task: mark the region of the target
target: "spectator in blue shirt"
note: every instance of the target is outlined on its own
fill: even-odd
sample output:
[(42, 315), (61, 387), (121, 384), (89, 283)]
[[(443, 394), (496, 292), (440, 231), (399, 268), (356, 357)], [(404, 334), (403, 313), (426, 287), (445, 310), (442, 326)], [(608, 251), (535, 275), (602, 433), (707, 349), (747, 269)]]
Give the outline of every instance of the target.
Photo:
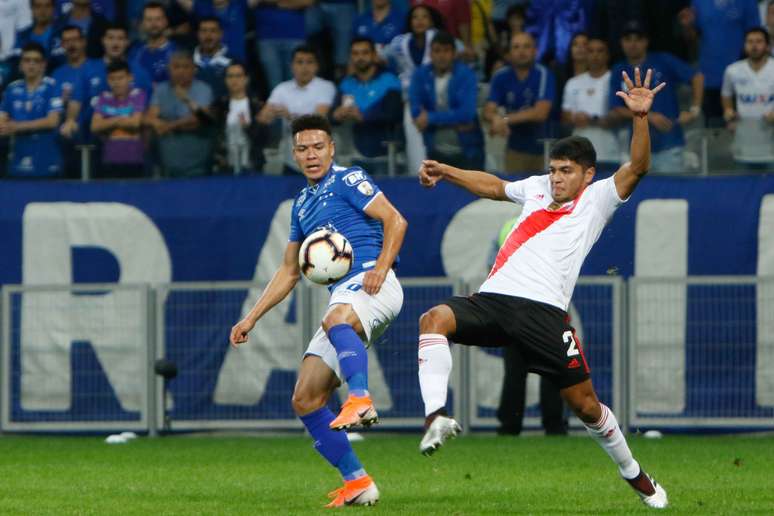
[(429, 158), (447, 163), (459, 168), (480, 170), (484, 168), (484, 159), (483, 136), (478, 122), (477, 107), (477, 79), (474, 71), (456, 58), (455, 40), (448, 32), (438, 32), (432, 41), (430, 55), (431, 63), (420, 67), (413, 74), (409, 91), (409, 97), (411, 112), (415, 125), (422, 134)]
[(547, 121), (555, 98), (555, 79), (546, 67), (535, 63), (536, 50), (534, 38), (529, 34), (524, 32), (513, 35), (507, 58), (509, 65), (501, 69), (494, 74), (491, 81), (489, 98), (484, 107), (484, 119), (490, 123), (490, 134), (508, 137), (505, 161), (505, 172), (511, 172), (544, 170), (543, 145), (538, 139), (545, 138)]
[[(102, 42), (104, 50), (103, 58), (96, 63), (94, 73), (90, 80), (90, 86), (88, 97), (93, 102), (103, 92), (109, 89), (107, 82), (107, 67), (114, 61), (129, 61), (128, 57), (129, 39), (127, 27), (116, 22), (108, 26), (103, 36)], [(129, 63), (131, 75), (132, 85), (143, 90), (146, 98), (150, 98), (152, 91), (152, 81), (150, 76), (137, 61), (133, 61)]]
[[(402, 105), (401, 84), (396, 75), (380, 67), (374, 41), (364, 37), (355, 37), (351, 43), (350, 62), (354, 73), (346, 77), (341, 83), (332, 108), (332, 118), (335, 123), (352, 123), (353, 140), (355, 147), (360, 154), (368, 158), (384, 156), (387, 150), (383, 143), (397, 138), (402, 117)], [(373, 170), (373, 166), (369, 166), (369, 170)]]
[(102, 56), (101, 39), (108, 24), (108, 20), (93, 9), (91, 0), (73, 0), (71, 9), (65, 14), (59, 17), (57, 21), (57, 26), (61, 28), (73, 25), (79, 27), (82, 31), (86, 38), (86, 53), (89, 58), (98, 58)]
[(219, 20), (223, 34), (223, 43), (228, 49), (230, 56), (242, 63), (246, 62), (245, 36), (247, 31), (247, 20), (248, 6), (246, 0), (178, 0), (178, 4), (187, 12), (193, 15), (195, 21), (200, 23), (203, 19), (214, 16)]
[(142, 30), (147, 38), (146, 43), (134, 55), (132, 61), (140, 66), (151, 78), (154, 85), (169, 78), (168, 72), (170, 57), (175, 49), (174, 44), (167, 38), (168, 20), (163, 6), (157, 2), (149, 2), (143, 7)]
[(304, 44), (306, 39), (305, 18), (305, 9), (313, 4), (313, 0), (284, 0), (282, 4), (265, 2), (258, 0), (248, 0), (248, 5), (254, 9), (257, 44), (257, 50), (269, 91), (273, 90), (279, 83), (293, 79), (290, 66), (295, 48)]
[(72, 139), (74, 143), (84, 143), (88, 138), (88, 128), (91, 118), (91, 107), (89, 94), (93, 86), (93, 81), (100, 82), (99, 71), (100, 61), (96, 59), (87, 59), (85, 51), (86, 45), (86, 40), (82, 31), (79, 26), (67, 26), (62, 31), (62, 43), (66, 56), (66, 62), (57, 68), (53, 74), (61, 93), (61, 97), (66, 110), (66, 119), (60, 129), (60, 133), (66, 138)]
[(213, 91), (214, 98), (220, 98), (226, 94), (225, 79), (225, 73), (232, 60), (227, 48), (223, 44), (223, 32), (218, 17), (211, 16), (200, 18), (197, 33), (198, 45), (194, 51), (194, 62), (197, 67), (197, 78), (207, 83)]
[(371, 39), (376, 45), (377, 51), (381, 53), (382, 48), (389, 44), (394, 37), (405, 32), (406, 13), (395, 8), (392, 4), (391, 0), (372, 0), (372, 8), (359, 15), (354, 22), (352, 30), (353, 37), (366, 37)]
[(58, 147), (56, 130), (62, 110), (62, 103), (56, 83), (53, 79), (44, 76), (46, 65), (45, 50), (39, 43), (30, 42), (22, 50), (20, 66), (23, 79), (12, 82), (5, 91), (0, 106), (0, 136), (7, 137), (14, 136), (13, 159), (9, 172), (11, 177), (55, 177), (61, 174), (61, 155)]
[(756, 0), (693, 0), (691, 7), (680, 13), (679, 20), (689, 40), (700, 39), (699, 50), (699, 68), (704, 76), (704, 97), (703, 106), (705, 115), (709, 124), (719, 126), (723, 124), (722, 116), (721, 91), (723, 76), (726, 67), (733, 62), (738, 60), (742, 54), (746, 30), (762, 25)]
[[(626, 23), (622, 31), (621, 45), (626, 59), (616, 64), (611, 70), (609, 94), (612, 120), (622, 120), (631, 119), (631, 113), (615, 93), (622, 89), (622, 72), (626, 71), (630, 78), (634, 76), (634, 68), (638, 66), (643, 76), (649, 68), (653, 70), (652, 84), (657, 85), (665, 81), (666, 86), (656, 98), (648, 115), (652, 153), (650, 170), (656, 172), (683, 173), (683, 152), (685, 141), (681, 126), (694, 120), (700, 115), (703, 92), (703, 75), (690, 65), (668, 53), (648, 53), (649, 40), (642, 24), (638, 21), (631, 21)], [(678, 84), (689, 84), (692, 91), (690, 109), (681, 113), (678, 102), (677, 90)]]
[(16, 33), (14, 53), (14, 62), (17, 63), (23, 47), (29, 42), (33, 41), (38, 43), (44, 48), (49, 67), (54, 68), (62, 62), (64, 53), (60, 43), (60, 37), (55, 25), (53, 0), (30, 0), (33, 23), (31, 26)]

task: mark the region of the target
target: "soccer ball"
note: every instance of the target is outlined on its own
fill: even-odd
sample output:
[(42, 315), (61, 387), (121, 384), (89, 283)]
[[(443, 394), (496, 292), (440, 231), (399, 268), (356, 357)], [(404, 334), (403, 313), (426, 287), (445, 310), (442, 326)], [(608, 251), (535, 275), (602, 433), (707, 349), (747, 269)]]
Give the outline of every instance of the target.
[(302, 243), (299, 253), (299, 265), (303, 274), (311, 281), (315, 283), (325, 285), (334, 283), (342, 278), (350, 271), (353, 261), (353, 253), (351, 245), (345, 237), (339, 233), (325, 229), (321, 229), (310, 234)]

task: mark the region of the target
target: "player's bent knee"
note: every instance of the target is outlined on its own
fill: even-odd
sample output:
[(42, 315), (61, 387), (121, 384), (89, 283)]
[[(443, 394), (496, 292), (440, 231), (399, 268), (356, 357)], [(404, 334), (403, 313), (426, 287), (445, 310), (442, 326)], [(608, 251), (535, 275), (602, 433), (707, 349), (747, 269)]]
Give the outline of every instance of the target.
[(453, 325), (453, 314), (448, 306), (444, 305), (437, 305), (421, 315), (419, 321), (420, 333), (433, 333), (448, 336)]
[(315, 395), (308, 392), (296, 390), (292, 395), (291, 404), (296, 415), (301, 416), (311, 413), (323, 407), (327, 402), (327, 396), (323, 395)]
[(335, 326), (342, 324), (348, 324), (354, 327), (353, 323), (357, 322), (357, 318), (350, 304), (348, 305), (341, 304), (333, 306), (325, 315), (321, 323), (323, 329), (326, 333)]

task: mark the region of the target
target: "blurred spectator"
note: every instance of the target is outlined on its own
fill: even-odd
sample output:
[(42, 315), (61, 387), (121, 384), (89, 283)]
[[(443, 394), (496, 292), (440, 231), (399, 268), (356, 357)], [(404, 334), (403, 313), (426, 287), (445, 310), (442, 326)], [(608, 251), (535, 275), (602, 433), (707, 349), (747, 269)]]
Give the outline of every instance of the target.
[(27, 28), (32, 24), (32, 17), (29, 0), (4, 0), (2, 4), (2, 9), (0, 12), (0, 60), (4, 60), (11, 56), (15, 45), (15, 39), (17, 32)]
[(247, 22), (248, 8), (246, 0), (177, 0), (179, 5), (187, 12), (192, 14), (195, 20), (199, 22), (206, 18), (214, 16), (219, 20), (223, 35), (223, 42), (227, 49), (230, 56), (239, 61), (245, 63), (247, 58), (245, 43), (247, 28)]
[(511, 12), (514, 7), (518, 7), (523, 10), (529, 2), (529, 0), (492, 0), (492, 9), (491, 18), (495, 25), (498, 29), (507, 23), (508, 13)]
[(372, 0), (372, 8), (357, 16), (354, 22), (352, 33), (354, 37), (366, 37), (371, 39), (376, 45), (377, 50), (380, 54), (384, 46), (388, 45), (394, 37), (405, 32), (406, 14), (393, 6), (391, 0)]
[[(407, 16), (407, 24), (409, 28), (409, 32), (396, 36), (385, 49), (385, 56), (393, 69), (397, 72), (401, 82), (404, 98), (408, 99), (408, 91), (412, 75), (416, 68), (430, 62), (430, 44), (437, 31), (436, 27), (443, 23), (438, 12), (428, 6), (415, 6), (410, 9)], [(407, 101), (404, 107), (403, 127), (406, 145), (407, 170), (412, 174), (417, 174), (422, 161), (427, 156), (421, 136), (413, 122)]]
[(160, 156), (164, 174), (170, 177), (197, 176), (207, 175), (210, 170), (213, 142), (213, 138), (205, 122), (209, 119), (208, 109), (213, 100), (210, 87), (205, 83), (194, 78), (195, 68), (192, 56), (186, 51), (177, 50), (170, 56), (169, 67), (170, 80), (156, 85), (145, 120), (158, 136)]
[(231, 58), (228, 54), (228, 50), (222, 43), (223, 34), (219, 19), (215, 17), (200, 18), (197, 33), (198, 44), (194, 52), (194, 62), (197, 67), (197, 78), (207, 83), (211, 88), (215, 98), (219, 98), (227, 94), (224, 80), (226, 68), (231, 62)]
[(259, 0), (248, 0), (248, 5), (254, 9), (257, 44), (257, 50), (269, 91), (273, 90), (279, 84), (292, 78), (290, 64), (293, 58), (295, 48), (304, 44), (306, 35), (304, 10), (311, 5), (314, 0), (284, 0), (280, 3), (272, 3)]
[[(353, 72), (342, 81), (332, 109), (332, 120), (337, 123), (351, 123), (354, 146), (361, 155), (367, 158), (384, 156), (387, 150), (384, 143), (396, 139), (396, 130), (402, 119), (402, 105), (401, 84), (396, 75), (382, 68), (379, 64), (375, 44), (371, 39), (356, 36), (351, 43), (350, 60)], [(369, 169), (374, 174), (374, 167), (369, 164)]]
[[(93, 12), (100, 15), (109, 21), (115, 21), (116, 17), (116, 2), (113, 0), (93, 0), (91, 3), (91, 7)], [(73, 8), (74, 1), (70, 0), (56, 0), (56, 17), (59, 18), (65, 17)]]
[(349, 47), (352, 36), (352, 28), (357, 12), (357, 0), (319, 0), (307, 9), (305, 13), (305, 25), (308, 37), (327, 31), (333, 41), (333, 59), (335, 67), (334, 77), (338, 80), (345, 75), (349, 56)]
[(569, 79), (564, 89), (562, 104), (562, 122), (572, 127), (572, 134), (588, 138), (594, 146), (600, 165), (620, 163), (621, 155), (618, 140), (615, 134), (609, 127), (609, 91), (610, 85), (609, 54), (606, 42), (600, 39), (591, 39), (588, 43), (588, 52), (587, 57), (588, 71)]
[(484, 145), (482, 132), (478, 122), (477, 107), (477, 81), (475, 73), (470, 67), (456, 59), (455, 40), (448, 32), (438, 32), (431, 43), (431, 63), (420, 67), (413, 74), (409, 95), (411, 111), (415, 124), (423, 136), (429, 158), (447, 163), (459, 168), (481, 170), (484, 165)]
[(52, 177), (61, 175), (61, 156), (57, 140), (58, 136), (56, 131), (62, 110), (62, 103), (56, 83), (53, 79), (43, 76), (46, 66), (45, 51), (39, 43), (30, 42), (22, 50), (20, 61), (22, 79), (12, 82), (5, 91), (0, 109), (0, 136), (8, 137), (13, 135), (13, 159), (9, 172), (10, 177)]
[(144, 176), (144, 149), (140, 131), (147, 98), (143, 90), (134, 86), (128, 62), (121, 60), (114, 60), (107, 66), (107, 75), (108, 91), (103, 91), (96, 100), (91, 121), (91, 131), (103, 138), (100, 176), (107, 178), (135, 178)]
[(150, 76), (137, 61), (129, 61), (128, 56), (129, 40), (126, 26), (114, 23), (107, 26), (102, 41), (104, 52), (102, 60), (95, 64), (95, 70), (92, 78), (90, 91), (88, 97), (93, 99), (109, 89), (107, 82), (107, 67), (113, 60), (124, 60), (129, 62), (132, 84), (144, 91), (147, 99), (152, 93), (152, 81)]
[[(616, 64), (611, 71), (609, 94), (612, 119), (617, 120), (631, 119), (631, 113), (614, 93), (622, 88), (622, 72), (626, 71), (630, 78), (634, 77), (634, 68), (639, 67), (643, 81), (648, 68), (653, 70), (651, 86), (666, 82), (666, 86), (656, 97), (648, 116), (649, 121), (652, 153), (650, 171), (677, 173), (683, 172), (683, 150), (685, 142), (681, 126), (694, 120), (700, 115), (703, 91), (703, 77), (701, 72), (670, 54), (664, 53), (648, 53), (649, 40), (641, 23), (637, 21), (630, 21), (624, 26), (621, 43), (626, 60)], [(680, 112), (677, 95), (678, 84), (689, 84), (692, 90), (690, 111)]]
[(436, 24), (435, 27), (440, 30), (446, 30), (463, 43), (464, 47), (459, 56), (466, 60), (471, 60), (475, 58), (475, 53), (472, 46), (470, 25), (471, 21), (471, 9), (470, 0), (411, 0), (411, 6), (424, 5), (433, 9), (439, 13), (444, 23)]
[(168, 80), (170, 56), (175, 50), (175, 45), (167, 38), (168, 20), (164, 8), (160, 3), (152, 1), (144, 5), (141, 29), (146, 36), (146, 43), (140, 47), (131, 60), (141, 67), (151, 79), (154, 84)]
[(728, 65), (737, 60), (742, 53), (744, 42), (744, 33), (749, 29), (760, 26), (759, 10), (754, 0), (692, 0), (691, 7), (683, 11), (679, 18), (688, 39), (700, 39), (699, 50), (699, 68), (704, 76), (704, 93), (703, 110), (708, 123), (717, 123), (722, 115), (720, 95), (724, 70)]
[(526, 20), (526, 9), (524, 5), (519, 4), (509, 6), (505, 18), (502, 23), (495, 22), (495, 27), (497, 31), (498, 51), (497, 59), (494, 63), (485, 65), (488, 73), (490, 77), (496, 71), (500, 68), (507, 65), (507, 57), (510, 51), (510, 43), (513, 35), (518, 34), (524, 31)]
[(491, 134), (508, 137), (505, 161), (505, 172), (531, 171), (544, 170), (543, 145), (538, 139), (544, 138), (546, 125), (555, 96), (555, 79), (547, 68), (535, 62), (536, 51), (534, 38), (528, 33), (524, 32), (513, 36), (508, 57), (510, 66), (501, 69), (492, 77), (489, 98), (484, 108), (484, 119), (491, 124), (490, 129)]
[(98, 89), (102, 80), (100, 71), (101, 63), (99, 59), (86, 59), (86, 40), (80, 27), (71, 25), (64, 28), (61, 33), (61, 43), (66, 55), (66, 62), (57, 68), (51, 75), (56, 81), (61, 93), (61, 98), (65, 108), (65, 120), (59, 131), (64, 138), (60, 143), (63, 154), (65, 174), (70, 177), (80, 177), (82, 164), (79, 145), (90, 143), (90, 123), (92, 111), (90, 92), (94, 89)]
[(747, 31), (744, 47), (747, 58), (736, 62), (728, 66), (725, 71), (722, 89), (722, 100), (724, 111), (724, 118), (730, 129), (735, 130), (733, 148), (734, 160), (745, 165), (771, 166), (774, 162), (774, 59), (769, 55), (771, 42), (769, 34), (761, 27)]
[(282, 118), (287, 120), (305, 114), (318, 113), (326, 117), (334, 99), (336, 92), (335, 85), (331, 82), (316, 76), (319, 68), (316, 55), (311, 47), (299, 46), (292, 54), (292, 66), (293, 79), (279, 84), (271, 93), (259, 116), (261, 123), (267, 125), (278, 119)]
[[(311, 47), (305, 46), (298, 46), (292, 56), (292, 67), (293, 79), (279, 84), (271, 92), (266, 104), (259, 114), (258, 121), (265, 126), (271, 124), (276, 120), (283, 120), (283, 133), (286, 142), (289, 141), (289, 121), (293, 118), (306, 114), (316, 113), (327, 116), (336, 94), (336, 87), (332, 82), (316, 77), (319, 67), (317, 57)], [(289, 146), (285, 155), (285, 173), (292, 174), (297, 170), (292, 156)]]
[[(766, 14), (763, 20), (768, 33), (770, 37), (774, 37), (774, 0), (769, 0), (766, 9)], [(770, 45), (771, 53), (774, 57), (774, 45)]]
[(500, 56), (497, 32), (491, 18), (491, 13), (493, 4), (492, 0), (472, 0), (471, 5), (471, 43), (476, 55), (476, 63), (477, 69), (481, 70), (483, 79), (488, 82), (493, 64), (498, 60)]
[(536, 39), (537, 51), (536, 60), (546, 62), (555, 60), (562, 64), (567, 61), (569, 54), (571, 41), (574, 34), (585, 31), (587, 27), (586, 14), (580, 0), (532, 0), (527, 11), (527, 25), (525, 30), (533, 35)]
[(80, 28), (86, 39), (86, 53), (89, 58), (98, 58), (102, 56), (103, 52), (101, 44), (101, 40), (108, 23), (107, 18), (93, 11), (91, 0), (73, 0), (72, 7), (68, 12), (58, 19), (57, 24), (59, 27), (76, 26)]
[(263, 149), (266, 139), (266, 127), (256, 121), (263, 104), (262, 100), (248, 90), (249, 80), (245, 66), (237, 62), (233, 62), (226, 67), (225, 78), (227, 94), (216, 100), (213, 106), (213, 115), (219, 127), (218, 139), (215, 152), (215, 160), (218, 168), (239, 172), (260, 172), (264, 165)]
[(552, 105), (552, 109), (550, 119), (550, 130), (549, 134), (554, 137), (563, 137), (568, 135), (564, 132), (567, 127), (556, 123), (561, 120), (561, 107), (563, 103), (563, 94), (568, 80), (581, 74), (587, 71), (588, 67), (588, 43), (589, 39), (587, 34), (583, 32), (579, 32), (573, 36), (570, 48), (570, 58), (563, 64), (554, 60), (549, 68), (555, 79), (556, 94), (555, 101)]
[(49, 67), (55, 68), (63, 59), (64, 53), (60, 43), (60, 36), (57, 32), (54, 22), (54, 0), (30, 0), (33, 22), (31, 26), (16, 33), (15, 46), (14, 53), (17, 61), (23, 47), (29, 42), (33, 41), (39, 43), (43, 47), (46, 52), (46, 56)]

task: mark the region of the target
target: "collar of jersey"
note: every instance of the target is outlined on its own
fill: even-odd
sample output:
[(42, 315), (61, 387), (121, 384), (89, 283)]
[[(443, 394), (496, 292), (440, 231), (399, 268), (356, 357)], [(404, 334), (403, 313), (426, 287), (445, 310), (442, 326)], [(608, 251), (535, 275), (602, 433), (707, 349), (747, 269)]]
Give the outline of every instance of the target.
[(317, 192), (318, 188), (322, 183), (323, 185), (333, 172), (334, 167), (335, 163), (333, 161), (326, 175), (321, 178), (316, 184), (307, 187), (309, 193), (315, 194)]

